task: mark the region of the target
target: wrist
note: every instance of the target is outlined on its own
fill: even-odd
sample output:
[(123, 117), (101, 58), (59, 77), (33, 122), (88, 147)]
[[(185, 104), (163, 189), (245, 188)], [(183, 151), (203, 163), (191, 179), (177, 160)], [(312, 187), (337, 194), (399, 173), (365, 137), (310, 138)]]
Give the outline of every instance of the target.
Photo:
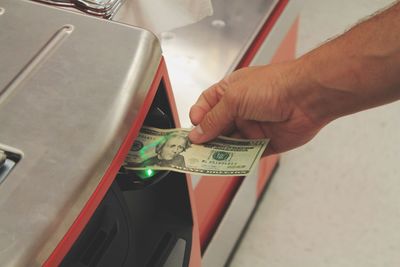
[(298, 73), (300, 82), (297, 99), (305, 112), (317, 123), (326, 124), (338, 118), (361, 110), (366, 108), (369, 94), (366, 94), (367, 88), (363, 85), (365, 77), (361, 74), (365, 65), (364, 58), (353, 51), (347, 48), (346, 43), (339, 39), (330, 42), (299, 58), (296, 63), (301, 69)]
[(298, 109), (312, 121), (316, 125), (322, 126), (337, 118), (338, 117), (335, 111), (335, 107), (331, 102), (335, 102), (330, 95), (332, 95), (331, 90), (327, 87), (325, 83), (320, 80), (318, 65), (312, 59), (307, 56), (303, 56), (292, 62), (292, 68), (290, 72), (291, 77), (290, 82), (287, 87), (289, 97), (292, 102), (294, 107)]

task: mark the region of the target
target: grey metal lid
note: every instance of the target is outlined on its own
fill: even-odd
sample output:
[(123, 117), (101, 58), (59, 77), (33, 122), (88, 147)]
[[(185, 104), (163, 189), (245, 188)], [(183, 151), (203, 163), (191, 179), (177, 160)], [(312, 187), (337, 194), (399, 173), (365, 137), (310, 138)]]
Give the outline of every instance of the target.
[(24, 0), (0, 0), (0, 99), (0, 150), (19, 154), (21, 158), (0, 185), (0, 266), (39, 266), (45, 261), (71, 225), (95, 189), (114, 157), (140, 110), (161, 60), (161, 51), (157, 39), (150, 33), (141, 29)]

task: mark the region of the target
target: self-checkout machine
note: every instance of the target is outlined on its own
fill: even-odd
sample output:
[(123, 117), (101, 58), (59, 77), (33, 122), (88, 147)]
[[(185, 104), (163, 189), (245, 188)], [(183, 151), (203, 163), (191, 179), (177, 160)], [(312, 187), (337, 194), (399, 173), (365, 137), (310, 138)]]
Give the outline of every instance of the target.
[[(195, 23), (160, 33), (161, 44), (175, 97), (182, 127), (192, 127), (188, 116), (191, 105), (197, 100), (201, 92), (233, 71), (243, 67), (275, 63), (295, 58), (299, 14), (302, 4), (302, 0), (254, 0), (250, 1), (236, 0), (212, 0), (213, 14)], [(198, 218), (202, 257), (202, 265), (207, 266), (222, 266), (227, 262), (264, 191), (278, 162), (279, 156), (275, 155), (262, 159), (255, 172), (246, 177), (216, 177), (192, 176), (195, 199), (195, 205)], [(113, 19), (128, 23), (139, 24), (146, 28), (153, 28), (163, 16), (152, 16), (156, 7), (141, 5), (139, 9), (129, 8), (129, 2), (132, 7), (138, 7), (137, 1), (128, 1)]]
[(5, 158), (0, 169), (0, 266), (200, 266), (200, 256), (198, 228), (191, 204), (193, 196), (189, 179), (183, 174), (167, 172), (124, 173), (120, 168), (143, 123), (162, 128), (179, 127), (175, 105), (159, 42), (153, 34), (145, 30), (126, 25), (33, 2), (20, 0), (0, 0), (0, 126), (0, 149)]
[[(244, 66), (276, 62), (294, 57), (299, 1), (213, 1), (214, 14), (200, 22), (161, 34), (162, 57), (159, 41), (148, 31), (108, 21), (113, 20), (132, 24), (140, 16), (144, 22), (143, 29), (157, 7), (145, 5), (153, 1), (91, 0), (42, 0), (47, 6), (23, 0), (0, 0), (0, 58), (7, 66), (0, 74), (0, 143), (6, 157), (1, 168), (0, 203), (0, 263), (11, 266), (221, 266), (226, 263), (244, 227), (261, 196), (278, 160), (277, 156), (263, 159), (255, 173), (246, 177), (189, 177), (173, 172), (124, 173), (120, 167), (142, 124), (164, 128), (179, 127), (178, 113), (184, 127), (189, 127), (188, 110), (202, 90), (235, 69)], [(169, 77), (177, 100), (178, 112), (173, 98)]]

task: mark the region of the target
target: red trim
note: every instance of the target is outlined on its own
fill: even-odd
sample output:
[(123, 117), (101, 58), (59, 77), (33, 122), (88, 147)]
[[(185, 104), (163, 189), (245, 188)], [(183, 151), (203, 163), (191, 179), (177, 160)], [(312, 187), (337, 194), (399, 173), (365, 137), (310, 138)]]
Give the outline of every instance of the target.
[(285, 61), (292, 60), (296, 57), (296, 48), (298, 32), (299, 21), (298, 17), (294, 22), (280, 45), (275, 53), (275, 54), (271, 60), (271, 63), (277, 63)]
[(282, 0), (278, 2), (278, 3), (271, 14), (268, 18), (264, 24), (262, 28), (251, 45), (248, 49), (245, 55), (238, 65), (237, 69), (249, 66), (251, 62), (257, 53), (259, 49), (262, 45), (268, 35), (281, 15), (285, 8), (289, 2), (289, 0)]
[(200, 235), (200, 243), (203, 252), (215, 229), (215, 227), (223, 216), (228, 204), (232, 199), (237, 189), (240, 185), (244, 177), (215, 177), (203, 176), (195, 189), (195, 196), (197, 200), (202, 200), (197, 202), (197, 211)]
[(59, 265), (74, 243), (77, 239), (83, 229), (86, 225), (111, 185), (116, 175), (136, 137), (148, 111), (160, 83), (162, 77), (166, 70), (165, 64), (162, 59), (156, 73), (147, 95), (143, 103), (139, 113), (135, 119), (130, 130), (108, 169), (107, 170), (94, 192), (91, 196), (78, 216), (55, 249), (43, 265), (45, 267), (51, 267)]
[(189, 191), (189, 195), (190, 199), (193, 222), (192, 240), (190, 257), (189, 266), (192, 267), (201, 267), (201, 248), (199, 234), (199, 227), (197, 211), (195, 207), (195, 197), (192, 184), (192, 180), (190, 176), (188, 174), (186, 177)]

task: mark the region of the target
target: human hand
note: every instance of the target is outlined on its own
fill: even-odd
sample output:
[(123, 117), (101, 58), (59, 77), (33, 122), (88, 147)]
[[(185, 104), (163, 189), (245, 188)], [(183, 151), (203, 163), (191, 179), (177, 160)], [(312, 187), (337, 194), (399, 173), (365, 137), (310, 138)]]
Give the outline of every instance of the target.
[(302, 104), (303, 89), (308, 90), (304, 79), (299, 78), (301, 71), (301, 66), (295, 61), (267, 66), (245, 68), (234, 72), (221, 81), (203, 92), (190, 111), (190, 118), (195, 127), (188, 136), (193, 143), (202, 143), (210, 140), (222, 134), (251, 139), (270, 138), (270, 142), (264, 155), (279, 153), (292, 149), (308, 142), (326, 123), (312, 115), (306, 104), (307, 96)]
[(295, 148), (309, 141), (325, 125), (336, 118), (395, 101), (400, 99), (400, 31), (394, 31), (390, 26), (399, 24), (400, 12), (400, 2), (356, 26), (339, 37), (334, 39), (311, 51), (297, 60), (273, 65), (247, 68), (236, 71), (204, 92), (190, 111), (191, 122), (196, 126), (188, 136), (193, 143), (206, 142), (221, 134), (250, 138), (271, 138), (265, 154), (279, 153)]

